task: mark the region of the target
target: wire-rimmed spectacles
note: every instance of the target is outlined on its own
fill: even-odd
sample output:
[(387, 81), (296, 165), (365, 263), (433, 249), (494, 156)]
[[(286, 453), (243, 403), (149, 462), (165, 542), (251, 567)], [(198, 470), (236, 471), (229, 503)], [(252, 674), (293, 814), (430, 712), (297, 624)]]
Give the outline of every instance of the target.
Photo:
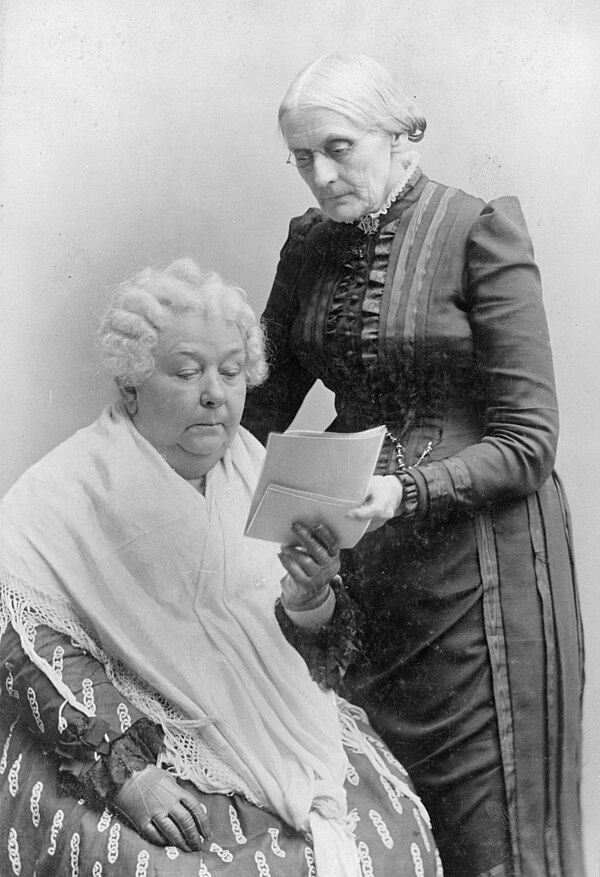
[(339, 145), (348, 143), (341, 138), (334, 140), (322, 149), (306, 150), (290, 150), (286, 163), (300, 169), (304, 169), (312, 167), (314, 163), (314, 154), (319, 153), (340, 165), (345, 165), (350, 159), (353, 151), (360, 142), (371, 131), (367, 130), (357, 139), (352, 143), (348, 145)]

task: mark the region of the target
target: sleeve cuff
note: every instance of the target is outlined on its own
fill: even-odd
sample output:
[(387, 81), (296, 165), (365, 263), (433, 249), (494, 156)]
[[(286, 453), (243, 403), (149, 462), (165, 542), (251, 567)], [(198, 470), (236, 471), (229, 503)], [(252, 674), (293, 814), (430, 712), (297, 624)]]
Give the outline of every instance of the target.
[(120, 737), (112, 742), (109, 751), (96, 758), (92, 764), (84, 765), (80, 772), (68, 771), (74, 776), (78, 777), (81, 790), (90, 801), (111, 801), (123, 783), (136, 772), (142, 770), (149, 764), (156, 764), (163, 744), (164, 734), (161, 727), (145, 717), (135, 723)]
[(422, 519), (427, 513), (429, 505), (429, 499), (427, 482), (417, 468), (413, 468), (393, 473), (401, 483), (403, 490), (402, 498), (398, 514), (387, 523), (394, 526)]
[(333, 580), (332, 587), (335, 597), (335, 610), (329, 623), (321, 627), (312, 629), (302, 628), (293, 623), (284, 609), (279, 598), (275, 605), (275, 615), (284, 636), (305, 660), (312, 677), (319, 685), (337, 690), (341, 685), (346, 669), (354, 659), (361, 646), (361, 628), (364, 620), (361, 611), (348, 595), (343, 585)]
[(299, 627), (306, 629), (315, 629), (328, 624), (332, 617), (336, 606), (336, 599), (334, 591), (330, 588), (325, 601), (319, 606), (313, 609), (301, 610), (294, 610), (287, 608), (282, 600), (282, 604), (285, 612), (292, 622)]

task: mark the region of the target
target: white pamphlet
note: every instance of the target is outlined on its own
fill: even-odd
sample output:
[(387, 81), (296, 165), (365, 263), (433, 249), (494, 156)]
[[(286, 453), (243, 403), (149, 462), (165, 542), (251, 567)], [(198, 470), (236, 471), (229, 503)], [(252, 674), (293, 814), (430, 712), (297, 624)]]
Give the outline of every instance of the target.
[(366, 530), (369, 522), (345, 518), (345, 512), (363, 503), (386, 433), (386, 426), (382, 426), (363, 431), (352, 433), (313, 432), (299, 430), (270, 434), (267, 444), (267, 453), (253, 498), (246, 526), (245, 536), (286, 544), (298, 544), (299, 540), (291, 528), (292, 523), (299, 521), (309, 526), (322, 522), (332, 530), (342, 548), (354, 547)]

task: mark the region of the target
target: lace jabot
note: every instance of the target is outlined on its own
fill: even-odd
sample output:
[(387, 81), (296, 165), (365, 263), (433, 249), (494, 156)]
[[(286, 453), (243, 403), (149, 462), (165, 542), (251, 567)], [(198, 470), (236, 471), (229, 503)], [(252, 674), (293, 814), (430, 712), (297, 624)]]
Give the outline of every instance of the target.
[(398, 197), (404, 189), (417, 168), (419, 163), (420, 155), (415, 151), (405, 153), (406, 163), (403, 172), (391, 190), (382, 206), (376, 211), (365, 214), (355, 225), (366, 234), (375, 234), (378, 230), (381, 216), (385, 215), (393, 203)]

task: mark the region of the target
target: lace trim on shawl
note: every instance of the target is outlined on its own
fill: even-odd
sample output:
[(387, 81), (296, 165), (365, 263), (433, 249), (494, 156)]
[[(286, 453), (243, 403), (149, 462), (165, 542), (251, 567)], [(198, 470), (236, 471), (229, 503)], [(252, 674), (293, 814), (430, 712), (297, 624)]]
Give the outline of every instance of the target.
[[(336, 695), (336, 703), (338, 710), (342, 739), (344, 746), (356, 753), (365, 755), (380, 776), (387, 780), (397, 792), (412, 801), (418, 809), (427, 826), (431, 829), (431, 820), (423, 802), (410, 786), (392, 773), (380, 754), (364, 733), (360, 731), (356, 723), (357, 718), (364, 723), (368, 723), (368, 718), (366, 714), (361, 708), (351, 704), (342, 698)], [(400, 764), (393, 759), (399, 769), (406, 773)]]
[(56, 669), (35, 651), (35, 629), (38, 624), (45, 624), (58, 632), (69, 636), (76, 645), (86, 650), (104, 666), (107, 676), (118, 691), (149, 719), (162, 727), (164, 734), (164, 747), (158, 764), (171, 769), (182, 779), (190, 780), (203, 792), (228, 794), (237, 793), (242, 795), (251, 803), (264, 807), (265, 803), (259, 800), (242, 779), (216, 755), (200, 733), (201, 727), (210, 724), (211, 720), (189, 720), (163, 697), (144, 683), (120, 662), (110, 657), (100, 646), (73, 611), (69, 602), (58, 598), (51, 603), (22, 582), (19, 576), (2, 571), (0, 575), (0, 638), (10, 622), (20, 637), (24, 651), (70, 705), (87, 716), (91, 716), (91, 709), (77, 699), (76, 695), (65, 685)]

